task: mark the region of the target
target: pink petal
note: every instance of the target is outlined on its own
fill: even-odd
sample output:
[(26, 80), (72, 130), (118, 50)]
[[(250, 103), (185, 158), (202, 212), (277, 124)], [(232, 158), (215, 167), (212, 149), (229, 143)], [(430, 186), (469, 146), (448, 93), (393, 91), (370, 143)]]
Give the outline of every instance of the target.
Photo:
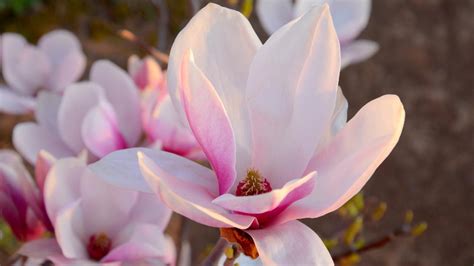
[(25, 123), (21, 123), (15, 126), (13, 133), (13, 142), (15, 147), (22, 155), (26, 160), (32, 164), (35, 164), (37, 155), (41, 150), (45, 150), (52, 154), (55, 158), (61, 158), (75, 155), (61, 140), (57, 132), (55, 132), (31, 122), (27, 122)]
[(35, 177), (36, 183), (41, 192), (44, 190), (44, 184), (49, 171), (52, 167), (56, 161), (56, 159), (49, 153), (43, 150), (38, 153), (38, 154), (35, 166)]
[(107, 256), (102, 259), (102, 262), (125, 261), (138, 261), (146, 259), (159, 258), (165, 259), (162, 262), (170, 263), (174, 263), (175, 251), (173, 246), (169, 245), (168, 241), (159, 227), (151, 224), (141, 224), (131, 227), (129, 226), (123, 230), (130, 230), (131, 233), (124, 242), (119, 244), (119, 245), (109, 252)]
[(364, 61), (372, 56), (379, 50), (379, 46), (376, 42), (365, 40), (358, 40), (341, 46), (341, 68), (345, 68), (346, 66)]
[(31, 94), (35, 88), (31, 88), (30, 84), (24, 80), (24, 78), (18, 70), (18, 64), (21, 57), (22, 57), (23, 51), (29, 44), (26, 41), (21, 35), (13, 33), (3, 33), (2, 36), (2, 69), (3, 77), (8, 84), (14, 89), (21, 93), (26, 94)]
[(330, 123), (326, 129), (324, 134), (321, 138), (316, 149), (315, 153), (321, 149), (328, 144), (331, 139), (346, 125), (347, 119), (348, 102), (342, 92), (342, 89), (338, 86), (336, 103), (333, 111)]
[(331, 141), (328, 145), (315, 155), (309, 164), (307, 171), (318, 171), (317, 185), (311, 195), (289, 207), (279, 218), (281, 223), (287, 220), (305, 218), (316, 218), (337, 209), (359, 192), (378, 167), (390, 153), (398, 141), (404, 124), (405, 112), (399, 98), (394, 95), (385, 95), (370, 102), (363, 107)]
[(259, 0), (256, 5), (256, 9), (258, 17), (263, 27), (268, 34), (271, 34), (293, 19), (293, 4), (291, 0), (282, 0), (278, 1), (270, 0)]
[(313, 9), (300, 19), (288, 24), (272, 35), (258, 52), (252, 63), (247, 86), (247, 95), (253, 139), (253, 167), (259, 170), (269, 181), (273, 187), (281, 187), (289, 180), (302, 176), (304, 170), (328, 124), (335, 104), (340, 65), (338, 40), (332, 24), (328, 6), (324, 5)]
[(111, 62), (104, 60), (100, 60), (93, 64), (90, 74), (90, 80), (97, 83), (103, 87), (107, 99), (111, 104), (117, 115), (118, 126), (124, 137), (129, 147), (130, 146), (134, 146), (141, 136), (141, 130), (140, 105), (139, 92), (135, 85), (127, 73)]
[(31, 95), (33, 94), (44, 85), (49, 75), (51, 70), (51, 66), (46, 55), (39, 50), (33, 46), (27, 45), (22, 51), (20, 55), (17, 59), (16, 65), (14, 66), (17, 74), (20, 77), (27, 87), (23, 88), (15, 88), (26, 95)]
[(157, 62), (152, 57), (148, 56), (141, 60), (136, 56), (134, 55), (129, 58), (128, 63), (128, 72), (132, 77), (136, 85), (142, 90), (147, 89), (157, 89), (159, 85), (163, 82), (164, 77), (161, 68)]
[(81, 130), (82, 132), (82, 138), (87, 148), (95, 155), (100, 158), (113, 151), (126, 148), (126, 143), (121, 133), (118, 128), (117, 118), (115, 112), (110, 104), (104, 100), (101, 100), (98, 105), (90, 110), (85, 117), (83, 121)]
[(57, 92), (62, 92), (67, 86), (76, 81), (81, 77), (86, 67), (86, 58), (84, 54), (80, 51), (73, 51), (64, 57), (60, 63), (53, 69), (48, 81), (48, 88)]
[(58, 112), (58, 128), (62, 139), (74, 152), (79, 153), (86, 147), (82, 138), (81, 131), (84, 119), (90, 110), (98, 104), (101, 97), (103, 97), (103, 89), (97, 84), (90, 82), (81, 82), (68, 86), (65, 91)]
[(248, 20), (239, 12), (218, 6), (211, 3), (199, 11), (179, 34), (175, 40), (170, 53), (170, 61), (168, 67), (168, 87), (171, 98), (181, 118), (185, 120), (184, 108), (180, 102), (180, 95), (178, 91), (178, 85), (181, 79), (180, 74), (183, 56), (190, 48), (193, 53), (195, 63), (214, 87), (224, 106), (234, 131), (237, 147), (237, 176), (243, 175), (250, 163), (249, 153), (251, 142), (248, 121), (248, 115), (243, 92), (248, 76), (250, 63), (261, 43), (252, 28)]
[(57, 161), (53, 167), (50, 170), (46, 178), (44, 186), (44, 198), (47, 212), (53, 224), (59, 212), (66, 207), (80, 198), (80, 186), (81, 178), (85, 170), (84, 162), (75, 158), (68, 158)]
[(233, 184), (236, 177), (236, 146), (233, 131), (225, 109), (220, 99), (213, 86), (200, 70), (194, 63), (191, 51), (185, 55), (183, 59), (180, 88), (187, 118), (194, 135), (201, 146), (216, 174), (219, 187), (219, 194), (226, 193)]
[(213, 185), (214, 173), (210, 170), (196, 163), (169, 153), (157, 152), (160, 155), (151, 159), (143, 153), (139, 153), (139, 164), (143, 175), (151, 187), (171, 209), (195, 221), (208, 226), (217, 227), (225, 227), (248, 228), (254, 221), (253, 217), (236, 214), (232, 214), (219, 206), (212, 203), (212, 200), (217, 196), (217, 192)]
[[(85, 170), (80, 178), (81, 209), (84, 216), (84, 231), (90, 235), (103, 232), (110, 236), (114, 235), (124, 226), (130, 222), (129, 215), (135, 205), (138, 196), (138, 192), (129, 190), (122, 189), (105, 182), (87, 168), (84, 162), (81, 167)], [(145, 210), (139, 207), (141, 211), (153, 211), (151, 210)]]
[(136, 200), (134, 205), (129, 213), (129, 216), (127, 220), (127, 224), (138, 223), (145, 223), (152, 224), (159, 227), (161, 231), (164, 231), (171, 217), (172, 212), (156, 195), (147, 193), (139, 193)]
[[(98, 176), (107, 182), (122, 188), (143, 192), (152, 193), (151, 189), (141, 174), (138, 163), (137, 154), (140, 151), (145, 152), (148, 156), (152, 156), (161, 160), (167, 160), (167, 156), (154, 150), (143, 148), (132, 148), (130, 149), (116, 151), (109, 154), (98, 161), (88, 166), (88, 168), (94, 172)], [(209, 183), (215, 184), (215, 180), (209, 180)]]
[(54, 65), (58, 65), (62, 63), (63, 59), (68, 56), (71, 52), (81, 51), (81, 45), (79, 41), (76, 36), (70, 32), (65, 30), (54, 30), (44, 35), (39, 39), (38, 43), (38, 47), (47, 55)]
[(66, 86), (77, 80), (82, 74), (85, 68), (86, 62), (85, 54), (83, 54), (79, 40), (71, 32), (64, 30), (55, 30), (43, 35), (38, 42), (38, 46), (49, 58), (52, 64), (52, 71), (48, 81), (48, 88), (55, 91), (60, 91), (64, 90)]
[(40, 92), (37, 98), (37, 107), (35, 113), (35, 117), (38, 123), (38, 124), (51, 130), (58, 131), (58, 117), (59, 107), (62, 99), (61, 95), (53, 93), (42, 91), (44, 92)]
[(259, 257), (264, 265), (308, 265), (323, 266), (334, 265), (330, 254), (323, 242), (316, 233), (299, 221), (292, 221), (287, 223), (257, 230), (248, 230), (246, 231), (253, 239), (259, 253)]
[(89, 236), (85, 235), (82, 221), (84, 216), (83, 215), (81, 207), (81, 201), (77, 200), (61, 209), (54, 224), (55, 230), (55, 236), (64, 256), (70, 259), (85, 259), (89, 257), (86, 249), (87, 241)]
[[(37, 238), (44, 232), (43, 228), (38, 219), (40, 219), (46, 226), (50, 226), (44, 207), (42, 194), (37, 187), (23, 163), (22, 158), (15, 152), (8, 150), (0, 150), (0, 194), (3, 193), (6, 198), (2, 198), (3, 203), (1, 207), (1, 212), (4, 217), (10, 224), (14, 231), (21, 234), (20, 239), (25, 240)], [(16, 210), (7, 210), (12, 207)], [(12, 219), (17, 221), (12, 223)], [(19, 230), (15, 230), (16, 226)]]
[(25, 114), (33, 111), (36, 104), (33, 98), (28, 96), (24, 96), (20, 94), (16, 94), (15, 92), (8, 88), (0, 85), (0, 112), (11, 114)]
[(22, 245), (21, 247), (17, 252), (17, 253), (28, 257), (45, 259), (51, 256), (55, 256), (62, 255), (61, 250), (57, 242), (53, 237), (49, 239), (41, 239), (30, 241)]
[(187, 157), (192, 152), (200, 150), (199, 144), (196, 140), (190, 128), (182, 124), (179, 120), (179, 116), (170, 99), (169, 95), (166, 95), (160, 102), (151, 113), (150, 117), (148, 119), (145, 129), (149, 139), (153, 142), (159, 141), (162, 145), (163, 150)]
[(271, 211), (275, 211), (268, 215), (260, 217), (258, 215), (260, 226), (266, 222), (261, 218), (270, 219), (276, 215), (294, 202), (304, 198), (312, 192), (315, 184), (316, 172), (313, 172), (302, 178), (292, 180), (287, 183), (280, 189), (275, 189), (270, 192), (258, 195), (250, 196), (235, 196), (231, 194), (224, 194), (212, 201), (214, 203), (224, 208), (237, 213), (254, 214), (264, 214)]

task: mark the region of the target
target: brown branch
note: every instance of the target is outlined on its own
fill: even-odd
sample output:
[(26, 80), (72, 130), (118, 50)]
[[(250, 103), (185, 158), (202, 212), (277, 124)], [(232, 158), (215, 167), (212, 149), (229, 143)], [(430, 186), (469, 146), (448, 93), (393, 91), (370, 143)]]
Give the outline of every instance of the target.
[(161, 62), (167, 64), (169, 60), (169, 56), (166, 54), (149, 45), (144, 41), (138, 37), (132, 32), (126, 29), (121, 29), (116, 31), (117, 35), (123, 39), (131, 42), (134, 43), (139, 46)]
[(232, 258), (228, 258), (224, 261), (224, 265), (222, 266), (234, 266), (235, 262), (236, 259), (240, 256), (240, 252), (238, 247), (235, 245), (232, 246), (233, 253)]
[(200, 0), (189, 0), (189, 3), (191, 7), (192, 13), (193, 15), (197, 13), (199, 10), (201, 5)]
[(228, 242), (223, 238), (219, 238), (218, 242), (216, 244), (211, 252), (205, 260), (203, 261), (202, 266), (215, 266), (224, 253), (226, 246), (227, 248)]
[(151, 0), (152, 3), (155, 7), (156, 8), (159, 15), (158, 24), (157, 26), (158, 30), (157, 34), (158, 36), (157, 48), (162, 50), (166, 50), (167, 49), (168, 41), (168, 36), (169, 18), (170, 18), (168, 6), (165, 0)]
[(353, 254), (359, 254), (372, 250), (380, 248), (391, 242), (397, 238), (399, 237), (410, 236), (410, 231), (405, 228), (400, 228), (391, 232), (386, 235), (372, 241), (358, 248), (345, 251), (339, 254), (332, 256), (333, 260), (336, 261), (336, 262)]

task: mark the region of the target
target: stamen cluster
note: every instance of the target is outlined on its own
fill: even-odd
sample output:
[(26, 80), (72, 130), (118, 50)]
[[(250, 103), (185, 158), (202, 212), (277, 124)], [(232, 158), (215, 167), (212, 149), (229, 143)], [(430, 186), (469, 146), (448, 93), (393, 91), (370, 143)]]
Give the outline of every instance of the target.
[(240, 181), (237, 187), (236, 194), (238, 196), (246, 196), (257, 195), (265, 193), (272, 191), (270, 183), (264, 178), (261, 175), (257, 170), (251, 168), (247, 170), (247, 174), (244, 180)]
[(110, 238), (104, 233), (98, 233), (100, 234), (95, 234), (91, 236), (90, 235), (89, 242), (87, 248), (88, 253), (90, 258), (99, 261), (108, 254), (111, 249), (111, 247), (112, 243)]

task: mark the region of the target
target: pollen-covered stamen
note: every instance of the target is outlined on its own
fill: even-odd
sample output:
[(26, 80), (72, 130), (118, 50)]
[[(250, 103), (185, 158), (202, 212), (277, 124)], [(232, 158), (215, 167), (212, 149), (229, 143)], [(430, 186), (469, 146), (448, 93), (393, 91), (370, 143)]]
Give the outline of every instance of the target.
[(111, 249), (111, 247), (112, 243), (110, 238), (104, 233), (100, 233), (90, 236), (88, 245), (87, 246), (87, 250), (90, 258), (94, 260), (99, 261), (108, 254)]
[(247, 174), (244, 180), (240, 181), (237, 187), (236, 192), (236, 196), (245, 196), (256, 195), (266, 193), (272, 191), (270, 183), (264, 178), (260, 174), (257, 170), (251, 168), (247, 170)]

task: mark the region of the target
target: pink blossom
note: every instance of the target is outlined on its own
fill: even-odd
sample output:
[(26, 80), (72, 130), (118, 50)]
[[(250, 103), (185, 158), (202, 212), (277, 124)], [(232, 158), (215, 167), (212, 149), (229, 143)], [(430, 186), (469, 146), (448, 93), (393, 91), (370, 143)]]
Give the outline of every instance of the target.
[(201, 160), (206, 158), (186, 122), (180, 121), (179, 117), (169, 97), (165, 76), (157, 62), (152, 57), (146, 57), (141, 60), (134, 55), (129, 58), (128, 70), (136, 85), (141, 91), (142, 124), (149, 146), (151, 146), (189, 158)]
[(62, 92), (66, 86), (76, 81), (83, 73), (85, 66), (86, 60), (78, 40), (72, 33), (64, 30), (55, 30), (41, 37), (37, 46), (30, 45), (21, 35), (13, 33), (6, 33), (2, 34), (1, 43), (2, 74), (8, 86), (0, 86), (0, 111), (16, 114), (26, 113), (33, 110), (35, 106), (34, 97), (42, 90), (46, 90), (58, 93)]
[(330, 7), (331, 13), (339, 40), (341, 44), (341, 67), (343, 68), (349, 65), (363, 61), (375, 54), (378, 50), (378, 43), (367, 40), (356, 40), (357, 36), (362, 32), (367, 25), (369, 20), (372, 0), (298, 0), (294, 1), (290, 0), (283, 0), (279, 1), (269, 0), (257, 0), (256, 10), (260, 20), (264, 28), (269, 34), (273, 33), (287, 23), (310, 10), (313, 6), (327, 3)]
[(88, 153), (90, 159), (99, 158), (112, 151), (136, 146), (142, 134), (140, 116), (140, 97), (137, 89), (128, 74), (109, 61), (102, 60), (95, 62), (91, 69), (89, 81), (76, 83), (68, 86), (64, 92), (64, 96), (43, 92), (38, 96), (38, 106), (35, 114), (37, 122), (22, 123), (16, 126), (13, 133), (13, 141), (16, 148), (29, 162), (34, 163), (37, 153), (41, 150), (46, 150), (57, 158), (61, 158), (78, 155), (82, 152)]
[(52, 231), (52, 224), (47, 216), (43, 199), (43, 188), (44, 180), (54, 160), (51, 156), (44, 152), (40, 153), (35, 169), (35, 179), (34, 181), (23, 164), (21, 158), (16, 152), (8, 150), (0, 150), (0, 206), (1, 210), (0, 215), (8, 224), (19, 241), (27, 241), (38, 238), (47, 230)]
[[(168, 87), (176, 108), (185, 117), (211, 165), (212, 170), (173, 154), (145, 149), (132, 149), (112, 153), (90, 167), (108, 182), (131, 189), (156, 193), (174, 211), (207, 226), (238, 229), (253, 242), (263, 263), (270, 265), (333, 265), (331, 257), (321, 240), (313, 231), (297, 220), (305, 218), (317, 218), (340, 207), (360, 190), (395, 146), (400, 136), (404, 121), (404, 109), (398, 97), (393, 95), (382, 96), (367, 104), (346, 124), (347, 103), (338, 86), (340, 66), (340, 53), (339, 44), (327, 4), (314, 7), (303, 16), (279, 29), (262, 45), (246, 19), (239, 13), (210, 3), (196, 15), (177, 37), (171, 51), (168, 72)], [(134, 162), (138, 153), (139, 166)]]
[(27, 243), (20, 249), (19, 253), (32, 258), (48, 259), (59, 265), (122, 265), (121, 262), (128, 263), (146, 261), (155, 261), (150, 265), (174, 264), (175, 253), (173, 243), (168, 237), (164, 236), (163, 231), (169, 220), (171, 213), (158, 199), (152, 195), (119, 189), (102, 181), (88, 169), (84, 160), (75, 158), (66, 158), (58, 161), (54, 164), (46, 178), (44, 186), (44, 193), (47, 213), (54, 226), (55, 238), (35, 240)]
[(128, 60), (128, 72), (139, 89), (143, 91), (148, 90), (156, 90), (161, 91), (165, 89), (166, 83), (165, 75), (162, 70), (158, 63), (152, 57), (148, 56), (142, 59), (135, 55), (131, 55)]

